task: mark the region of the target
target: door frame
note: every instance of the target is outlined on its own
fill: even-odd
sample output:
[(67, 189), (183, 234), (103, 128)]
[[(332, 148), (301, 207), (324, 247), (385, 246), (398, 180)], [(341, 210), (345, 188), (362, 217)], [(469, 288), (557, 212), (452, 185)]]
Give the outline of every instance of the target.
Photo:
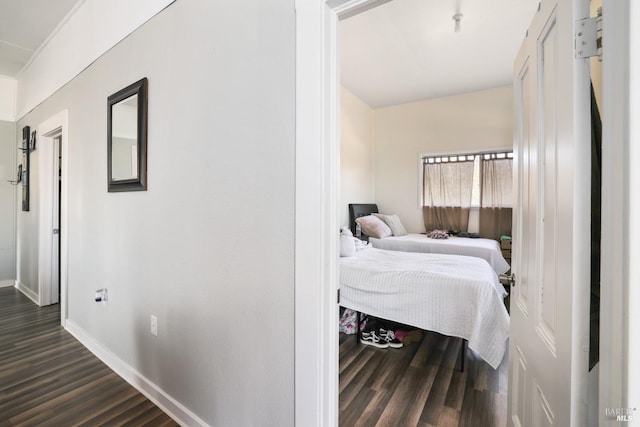
[[(640, 255), (640, 226), (637, 220), (640, 216), (640, 170), (630, 162), (640, 159), (640, 152), (637, 141), (640, 137), (640, 121), (630, 119), (640, 115), (640, 83), (637, 78), (630, 78), (640, 73), (640, 31), (632, 25), (640, 19), (640, 7), (635, 0), (622, 0), (611, 2), (603, 1), (603, 97), (602, 120), (603, 125), (602, 146), (602, 212), (600, 342), (599, 383), (599, 423), (611, 422), (605, 411), (640, 407), (640, 366), (636, 363), (640, 358), (640, 338), (634, 328), (640, 321), (637, 308), (640, 304), (640, 292), (637, 285), (640, 281), (640, 265), (636, 262)], [(640, 416), (639, 412), (632, 413), (635, 422)]]
[(338, 286), (339, 148), (339, 90), (337, 28), (339, 19), (361, 12), (391, 0), (295, 0), (296, 18), (296, 90), (295, 255), (295, 295), (294, 299), (295, 333), (294, 355), (295, 425), (330, 427), (338, 425), (338, 315), (337, 292)]
[(58, 161), (54, 147), (55, 138), (61, 137), (60, 148), (62, 155), (62, 194), (60, 200), (60, 253), (60, 298), (61, 324), (65, 326), (67, 317), (68, 237), (68, 130), (68, 110), (63, 110), (45, 121), (39, 124), (38, 129), (39, 138), (38, 149), (40, 151), (39, 174), (40, 193), (39, 197), (38, 264), (39, 306), (53, 304), (57, 298), (58, 289), (53, 289), (55, 282), (52, 278), (53, 266), (53, 235), (54, 197), (58, 197), (58, 187), (56, 166)]
[[(337, 20), (390, 1), (386, 0), (296, 0), (296, 103), (295, 284), (295, 425), (336, 426), (338, 421), (338, 402), (337, 311), (338, 213), (336, 204), (339, 186), (339, 98)], [(631, 375), (640, 375), (640, 366), (630, 362), (640, 359), (640, 339), (628, 326), (640, 321), (629, 307), (640, 307), (640, 289), (634, 289), (632, 283), (640, 283), (640, 264), (629, 261), (640, 256), (640, 224), (627, 221), (631, 214), (640, 215), (640, 193), (628, 190), (640, 187), (640, 168), (629, 168), (629, 155), (640, 158), (639, 149), (631, 144), (632, 138), (640, 139), (640, 120), (630, 121), (630, 114), (640, 115), (640, 85), (636, 79), (631, 85), (629, 68), (633, 67), (637, 76), (640, 71), (640, 32), (628, 24), (640, 20), (640, 5), (631, 0), (604, 3), (604, 25), (615, 30), (605, 44), (603, 75), (603, 154), (602, 247), (599, 408), (601, 418), (605, 409), (640, 405), (640, 383), (625, 380)], [(622, 234), (616, 224), (622, 224)]]

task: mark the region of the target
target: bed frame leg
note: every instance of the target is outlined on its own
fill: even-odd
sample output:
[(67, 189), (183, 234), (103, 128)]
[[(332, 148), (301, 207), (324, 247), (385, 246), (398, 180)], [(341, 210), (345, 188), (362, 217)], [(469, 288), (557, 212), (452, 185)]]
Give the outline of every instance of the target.
[(362, 313), (358, 311), (357, 314), (357, 327), (356, 340), (358, 345), (362, 344), (361, 343), (361, 329)]
[(465, 362), (466, 356), (467, 340), (462, 338), (461, 337), (462, 343), (459, 357), (460, 371), (463, 372), (465, 371)]

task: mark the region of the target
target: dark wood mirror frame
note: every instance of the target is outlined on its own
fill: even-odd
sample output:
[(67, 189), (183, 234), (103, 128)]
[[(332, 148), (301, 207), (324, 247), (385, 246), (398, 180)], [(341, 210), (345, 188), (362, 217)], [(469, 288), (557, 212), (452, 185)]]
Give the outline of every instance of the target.
[[(108, 133), (107, 148), (108, 163), (107, 168), (107, 178), (108, 192), (146, 191), (147, 187), (147, 107), (148, 83), (147, 78), (143, 78), (108, 97), (107, 128)], [(118, 103), (127, 99), (137, 94), (137, 132), (136, 136), (137, 152), (137, 177), (131, 179), (115, 180), (113, 176), (113, 106)]]

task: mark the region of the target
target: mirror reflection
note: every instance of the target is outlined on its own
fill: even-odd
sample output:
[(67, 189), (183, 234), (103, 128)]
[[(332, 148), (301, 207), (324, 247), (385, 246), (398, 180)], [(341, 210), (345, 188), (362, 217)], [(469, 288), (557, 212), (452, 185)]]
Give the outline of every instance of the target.
[(112, 106), (112, 166), (111, 175), (113, 181), (120, 181), (134, 179), (138, 178), (137, 138), (138, 132), (137, 125), (138, 95), (136, 94), (117, 103)]
[(107, 122), (107, 192), (147, 191), (147, 127), (148, 83), (147, 78), (143, 78), (108, 97)]

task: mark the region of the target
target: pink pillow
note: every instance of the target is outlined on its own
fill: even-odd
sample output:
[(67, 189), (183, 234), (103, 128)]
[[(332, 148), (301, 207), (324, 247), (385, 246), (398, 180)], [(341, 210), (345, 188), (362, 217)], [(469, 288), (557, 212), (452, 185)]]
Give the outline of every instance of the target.
[(380, 219), (372, 215), (360, 217), (355, 220), (357, 224), (359, 224), (364, 234), (371, 237), (380, 238), (388, 237), (392, 235), (392, 232), (388, 225), (386, 224)]

